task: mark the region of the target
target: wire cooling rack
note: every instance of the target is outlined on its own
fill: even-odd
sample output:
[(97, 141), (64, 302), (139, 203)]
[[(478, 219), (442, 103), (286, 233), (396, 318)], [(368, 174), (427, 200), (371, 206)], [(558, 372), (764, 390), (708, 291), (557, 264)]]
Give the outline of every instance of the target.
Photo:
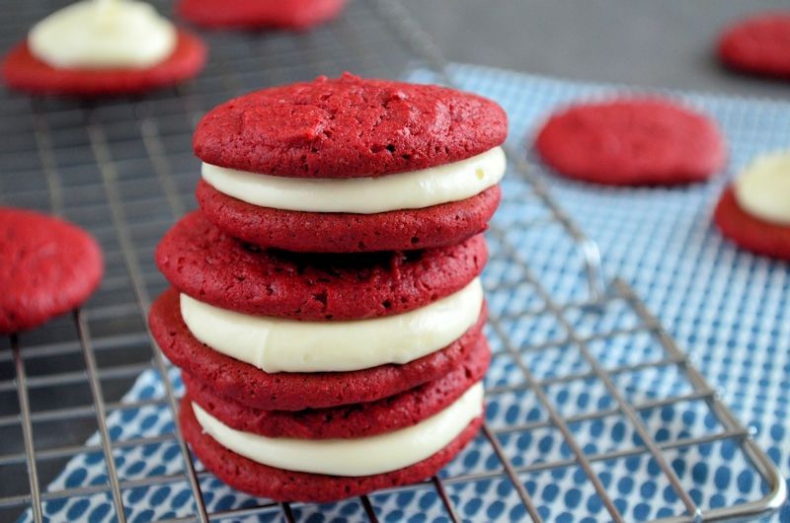
[[(122, 438), (115, 429), (126, 413), (156, 408), (160, 418), (173, 419), (181, 384), (150, 340), (144, 320), (152, 299), (167, 286), (153, 264), (154, 245), (178, 216), (195, 207), (192, 195), (200, 166), (191, 153), (191, 130), (205, 110), (237, 94), (270, 85), (351, 71), (371, 77), (399, 77), (409, 64), (424, 63), (452, 83), (440, 53), (394, 0), (354, 1), (340, 20), (306, 35), (209, 33), (211, 61), (203, 76), (188, 85), (142, 98), (93, 103), (32, 99), (8, 92), (2, 95), (0, 130), (0, 204), (35, 208), (64, 216), (91, 231), (102, 242), (108, 270), (101, 288), (84, 308), (39, 329), (0, 341), (0, 520), (55, 521), (80, 518), (84, 511), (51, 516), (51, 507), (88, 496), (105, 496), (106, 507), (96, 520), (135, 521), (322, 521), (338, 514), (349, 520), (421, 521), (426, 519), (459, 521), (475, 512), (473, 492), (489, 492), (515, 503), (491, 502), (473, 520), (563, 520), (545, 509), (545, 500), (563, 495), (567, 506), (577, 503), (579, 483), (587, 493), (587, 520), (692, 522), (746, 519), (772, 513), (785, 499), (785, 484), (778, 472), (676, 344), (624, 281), (603, 282), (597, 246), (580, 232), (513, 150), (503, 206), (524, 206), (524, 215), (495, 222), (489, 235), (492, 254), (486, 284), (493, 313), (487, 330), (496, 354), (486, 385), (491, 406), (481, 437), (438, 476), (423, 484), (380, 492), (331, 506), (289, 505), (251, 498), (229, 506), (212, 499), (211, 475), (194, 461), (171, 420), (159, 434)], [(682, 450), (723, 442), (742, 454), (743, 466), (759, 476), (762, 486), (754, 499), (727, 499), (714, 505), (702, 501), (677, 468), (694, 460)], [(525, 258), (533, 256), (508, 240), (508, 230), (556, 226), (567, 236), (586, 282), (586, 295), (574, 301), (559, 301), (531, 269)], [(626, 514), (604, 465), (644, 459), (657, 485), (663, 485), (663, 505), (678, 505), (675, 509)], [(6, 4), (0, 39), (5, 50), (24, 35), (26, 27), (58, 6), (51, 2), (17, 0)], [(623, 390), (620, 377), (656, 369), (683, 377), (683, 391), (635, 400)], [(142, 476), (126, 475), (125, 452), (170, 443), (174, 465)], [(692, 403), (705, 410), (707, 431), (662, 435), (661, 414), (678, 405)], [(139, 510), (135, 491), (178, 484), (187, 495), (179, 510), (157, 517), (155, 512)], [(647, 336), (655, 350), (642, 350), (615, 366), (604, 363), (598, 348), (621, 336)], [(76, 457), (87, 455), (105, 468), (98, 481), (53, 483)], [(596, 448), (597, 427), (627, 425), (629, 445)], [(162, 384), (161, 395), (123, 396), (142, 373)], [(550, 319), (565, 335), (526, 336), (522, 331)], [(553, 432), (561, 448), (543, 449), (546, 433)], [(520, 442), (544, 437), (534, 449)], [(565, 489), (568, 470), (576, 487)], [(611, 318), (630, 317), (626, 327)], [(568, 409), (567, 397), (575, 398), (575, 408)]]

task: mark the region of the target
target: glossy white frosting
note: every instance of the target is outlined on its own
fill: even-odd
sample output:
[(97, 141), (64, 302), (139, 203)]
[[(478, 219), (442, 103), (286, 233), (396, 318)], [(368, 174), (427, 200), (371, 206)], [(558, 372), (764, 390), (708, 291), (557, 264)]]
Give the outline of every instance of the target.
[(279, 469), (311, 473), (358, 477), (380, 474), (404, 468), (428, 458), (448, 445), (476, 418), (482, 414), (484, 392), (482, 383), (476, 383), (447, 408), (413, 426), (391, 432), (364, 438), (315, 440), (288, 438), (271, 438), (230, 428), (192, 402), (194, 413), (203, 431), (224, 447), (253, 461)]
[(782, 225), (790, 225), (790, 152), (781, 152), (759, 157), (750, 164), (736, 179), (734, 183), (734, 193), (739, 204), (747, 213), (766, 221)]
[(176, 30), (168, 20), (160, 16), (150, 4), (131, 0), (85, 0), (70, 5), (53, 13), (36, 24), (28, 34), (28, 45), (32, 54), (53, 67), (97, 69), (108, 68), (146, 68), (156, 65), (171, 55), (176, 46), (177, 36)]
[(191, 333), (200, 341), (221, 353), (259, 368), (268, 373), (285, 372), (319, 372), (360, 370), (390, 363), (404, 364), (441, 349), (455, 341), (477, 322), (483, 302), (483, 290), (479, 279), (475, 279), (462, 290), (424, 307), (400, 314), (365, 320), (312, 322), (248, 315), (215, 307), (181, 294), (181, 314)]
[(478, 194), (498, 183), (506, 171), (506, 160), (502, 148), (496, 147), (477, 156), (461, 161), (427, 169), (378, 177), (343, 179), (309, 179), (280, 177), (225, 168), (203, 163), (202, 168), (202, 177), (219, 192), (257, 206), (286, 210), (312, 212), (341, 212), (363, 214), (371, 214), (403, 209), (418, 209), (469, 198)]

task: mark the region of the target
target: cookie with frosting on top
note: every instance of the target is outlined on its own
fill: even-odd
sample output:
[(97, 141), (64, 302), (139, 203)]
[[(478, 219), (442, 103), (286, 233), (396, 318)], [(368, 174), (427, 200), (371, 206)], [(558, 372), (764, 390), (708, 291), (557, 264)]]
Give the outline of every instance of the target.
[(507, 167), (501, 146), (507, 135), (507, 117), (497, 103), (476, 95), (438, 86), (359, 78), (349, 74), (337, 79), (324, 79), (261, 90), (230, 101), (210, 111), (200, 122), (193, 138), (195, 154), (204, 162), (197, 197), (206, 217), (230, 234), (256, 245), (305, 252), (357, 252), (419, 249), (454, 244), (485, 230), (501, 196), (498, 184)]
[(197, 37), (184, 30), (175, 28), (169, 21), (157, 14), (152, 5), (134, 0), (83, 0), (55, 12), (35, 25), (30, 31), (26, 40), (13, 48), (3, 60), (1, 72), (3, 80), (9, 87), (39, 95), (60, 95), (80, 97), (107, 96), (138, 93), (179, 83), (198, 74), (206, 62), (206, 48)]
[(715, 210), (714, 220), (721, 232), (738, 246), (758, 254), (790, 261), (790, 152), (781, 152), (759, 157), (746, 167), (724, 191)]

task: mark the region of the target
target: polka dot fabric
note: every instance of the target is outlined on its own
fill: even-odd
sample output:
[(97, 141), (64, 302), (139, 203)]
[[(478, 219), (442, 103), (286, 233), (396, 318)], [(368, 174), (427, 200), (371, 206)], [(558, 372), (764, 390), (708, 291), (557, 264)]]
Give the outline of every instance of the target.
[[(624, 520), (637, 522), (683, 514), (684, 506), (655, 460), (644, 452), (645, 444), (634, 425), (617, 411), (617, 401), (594, 375), (567, 327), (588, 340), (587, 348), (611, 375), (619, 394), (637, 406), (638, 420), (658, 443), (666, 446), (665, 459), (695, 503), (705, 510), (761, 499), (767, 489), (733, 439), (689, 446), (676, 443), (688, 438), (712, 436), (725, 430), (704, 401), (692, 398), (664, 404), (660, 401), (689, 393), (693, 388), (683, 372), (672, 363), (619, 373), (618, 368), (666, 359), (663, 347), (624, 298), (613, 296), (598, 313), (582, 307), (588, 291), (576, 247), (518, 174), (512, 172), (504, 179), (502, 204), (489, 237), (491, 258), (483, 277), (493, 318), (487, 330), (495, 356), (485, 382), (488, 389), (487, 421), (502, 448), (519, 471), (518, 477), (545, 522), (590, 523), (610, 520), (605, 504), (574, 459), (573, 452), (532, 390), (525, 389), (525, 368), (532, 374), (555, 409), (568, 420), (567, 427), (592, 463), (593, 471)], [(549, 183), (558, 202), (602, 249), (606, 274), (623, 276), (672, 334), (744, 425), (755, 428), (755, 439), (785, 475), (790, 474), (790, 265), (743, 252), (721, 237), (710, 220), (719, 194), (732, 175), (758, 155), (790, 144), (790, 104), (679, 94), (680, 99), (714, 118), (728, 138), (730, 162), (724, 175), (708, 184), (669, 189), (605, 188), (557, 178), (541, 166), (534, 152), (522, 148), (553, 109), (581, 99), (598, 99), (618, 91), (614, 87), (566, 82), (477, 67), (457, 66), (452, 71), (461, 88), (493, 98), (507, 109), (511, 123), (510, 145), (533, 162), (536, 176)], [(128, 521), (150, 521), (194, 515), (196, 504), (186, 480), (177, 478), (184, 470), (168, 409), (163, 406), (114, 410), (107, 419), (115, 441), (161, 437), (162, 443), (121, 446), (115, 451), (118, 474), (123, 481), (175, 474), (176, 480), (147, 487), (123, 488)], [(465, 521), (529, 521), (529, 517), (490, 442), (482, 434), (440, 473), (460, 517)], [(374, 494), (369, 497), (381, 522), (450, 522), (432, 483)], [(109, 491), (82, 498), (55, 499), (43, 503), (48, 520), (115, 521)], [(107, 470), (100, 450), (75, 457), (48, 490), (107, 484)], [(359, 498), (333, 504), (293, 506), (297, 522), (355, 522), (367, 519)], [(257, 506), (267, 502), (232, 490), (208, 473), (199, 475), (208, 512)], [(162, 382), (154, 372), (146, 372), (126, 397), (126, 402), (164, 397)], [(281, 507), (274, 505), (261, 514), (233, 521), (282, 521)], [(437, 81), (429, 71), (413, 71), (407, 80), (421, 82)], [(560, 306), (565, 323), (545, 307)], [(769, 520), (789, 521), (788, 509)], [(180, 393), (182, 385), (174, 372), (171, 378)], [(531, 277), (547, 292), (541, 296)]]

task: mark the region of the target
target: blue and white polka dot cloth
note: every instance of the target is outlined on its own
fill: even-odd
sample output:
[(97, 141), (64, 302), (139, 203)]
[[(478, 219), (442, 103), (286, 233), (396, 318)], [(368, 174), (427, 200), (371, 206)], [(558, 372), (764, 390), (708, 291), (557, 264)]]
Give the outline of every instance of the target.
[[(675, 189), (615, 189), (570, 182), (540, 171), (564, 209), (601, 246), (607, 275), (625, 277), (684, 349), (696, 356), (699, 368), (742, 422), (757, 429), (755, 439), (786, 476), (790, 468), (790, 265), (742, 252), (723, 240), (710, 221), (713, 208), (725, 182), (759, 153), (790, 147), (790, 104), (682, 94), (684, 100), (715, 118), (727, 135), (730, 157), (725, 174), (707, 184)], [(558, 430), (544, 422), (548, 415), (530, 391), (517, 388), (525, 381), (512, 354), (505, 351), (498, 332), (488, 329), (496, 355), (486, 384), (497, 392), (489, 396), (488, 421), (494, 431), (528, 423), (533, 428), (499, 434), (499, 442), (516, 467), (564, 460), (564, 467), (526, 471), (518, 476), (546, 521), (586, 523), (609, 520), (607, 512)], [(492, 259), (485, 275), (492, 313), (501, 318), (501, 329), (516, 348), (545, 344), (541, 350), (523, 352), (522, 361), (539, 381), (590, 370), (553, 315), (541, 312), (545, 303), (524, 280), (523, 269), (510, 261), (506, 245), (491, 236)], [(511, 173), (504, 184), (505, 200), (496, 220), (508, 244), (516, 249), (556, 303), (561, 305), (583, 301), (587, 292), (576, 249), (558, 225), (541, 219), (548, 214), (523, 181)], [(499, 101), (511, 118), (510, 141), (515, 150), (523, 151), (538, 125), (555, 107), (583, 97), (596, 97), (618, 91), (612, 87), (554, 80), (479, 67), (455, 66), (452, 74), (461, 86)], [(170, 440), (114, 450), (119, 477), (129, 485), (122, 493), (129, 521), (140, 522), (194, 515), (195, 502), (185, 480), (135, 488), (135, 479), (181, 473), (185, 469), (176, 441)], [(718, 442), (669, 450), (664, 454), (695, 502), (704, 509), (761, 499), (766, 488), (732, 441)], [(446, 487), (462, 519), (473, 521), (525, 521), (529, 519), (489, 442), (481, 436), (441, 473), (447, 479), (477, 471), (488, 473), (483, 479), (449, 482)], [(643, 446), (630, 423), (617, 413), (589, 421), (583, 415), (617, 406), (596, 378), (548, 384), (543, 388), (561, 415), (576, 419), (568, 427), (589, 456)], [(653, 459), (642, 453), (593, 463), (594, 470), (626, 521), (642, 521), (684, 513), (682, 504)], [(565, 316), (579, 335), (595, 337), (588, 346), (606, 369), (663, 358), (661, 348), (627, 305), (613, 300), (600, 316), (571, 306)], [(638, 411), (643, 424), (658, 443), (722, 432), (722, 427), (703, 402), (692, 400)], [(449, 521), (431, 483), (411, 489), (372, 494), (371, 500), (381, 521)], [(676, 366), (614, 374), (613, 381), (632, 404), (690, 393), (691, 388)], [(173, 423), (167, 408), (153, 406), (112, 412), (107, 419), (115, 442), (172, 433)], [(85, 497), (45, 502), (43, 511), (50, 521), (114, 521), (114, 510), (109, 492)], [(108, 474), (100, 451), (76, 457), (48, 490), (106, 483)], [(293, 506), (297, 521), (365, 521), (364, 509), (358, 499), (334, 504)], [(254, 506), (262, 502), (232, 490), (207, 473), (200, 479), (209, 513)], [(130, 401), (164, 396), (159, 376), (151, 371), (144, 373), (126, 397)], [(282, 515), (275, 506), (270, 513), (232, 521), (281, 521)], [(410, 80), (434, 82), (431, 72), (415, 71)], [(790, 510), (786, 509), (770, 521), (790, 521)], [(182, 386), (175, 372), (171, 375), (179, 392)]]

